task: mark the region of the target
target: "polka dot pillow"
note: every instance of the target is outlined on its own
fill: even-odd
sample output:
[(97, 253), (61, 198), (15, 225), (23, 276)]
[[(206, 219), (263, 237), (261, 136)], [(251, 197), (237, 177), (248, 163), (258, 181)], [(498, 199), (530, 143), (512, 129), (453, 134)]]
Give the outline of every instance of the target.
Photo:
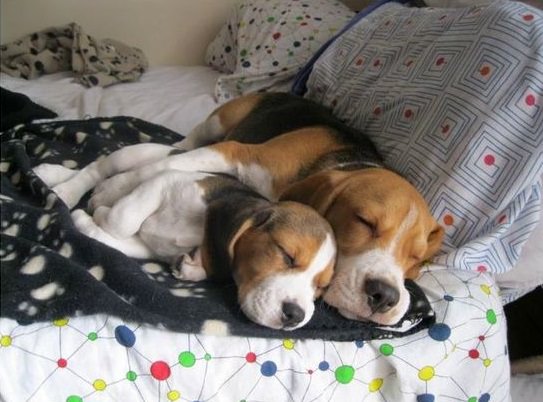
[(332, 44), (317, 61), (307, 82), (307, 96), (332, 108), (336, 114), (371, 137), (389, 165), (405, 176), (418, 188), (429, 203), (433, 213), (446, 230), (444, 253), (437, 261), (451, 267), (480, 271), (505, 272), (513, 267), (525, 242), (538, 221), (541, 202), (540, 179), (543, 168), (543, 12), (520, 3), (496, 1), (487, 6), (448, 9), (410, 8), (394, 3), (387, 3), (359, 21)]
[(216, 95), (220, 102), (250, 92), (268, 90), (288, 90), (295, 75), (321, 45), (341, 29), (353, 17), (354, 12), (337, 0), (250, 0), (241, 2), (235, 8), (231, 16), (217, 36), (208, 47), (206, 55), (206, 63), (226, 74), (217, 80)]

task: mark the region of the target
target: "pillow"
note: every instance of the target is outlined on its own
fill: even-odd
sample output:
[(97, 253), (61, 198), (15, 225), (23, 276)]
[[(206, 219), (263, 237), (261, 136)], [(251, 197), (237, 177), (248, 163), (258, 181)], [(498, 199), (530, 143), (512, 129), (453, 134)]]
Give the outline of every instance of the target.
[(433, 213), (446, 230), (443, 252), (435, 261), (455, 268), (498, 273), (510, 270), (518, 258), (523, 245), (539, 220), (541, 205), (540, 178), (543, 168), (543, 12), (516, 2), (495, 2), (485, 7), (442, 9), (410, 8), (394, 3), (385, 4), (357, 23), (333, 42), (316, 62), (307, 83), (308, 97), (332, 108), (339, 117), (370, 136), (390, 167), (401, 173), (417, 187), (429, 203)]
[(206, 63), (226, 74), (217, 80), (216, 95), (220, 102), (250, 92), (266, 90), (288, 90), (296, 73), (320, 46), (336, 33), (354, 16), (354, 12), (338, 1), (330, 0), (250, 0), (240, 2), (234, 9), (233, 13), (214, 40), (209, 45), (206, 54)]

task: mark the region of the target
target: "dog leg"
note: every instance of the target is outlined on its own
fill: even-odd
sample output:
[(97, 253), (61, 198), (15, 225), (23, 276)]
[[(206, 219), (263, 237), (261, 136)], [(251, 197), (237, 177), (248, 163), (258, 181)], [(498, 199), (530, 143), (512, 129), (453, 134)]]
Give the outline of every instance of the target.
[(85, 211), (79, 209), (73, 211), (71, 215), (76, 228), (83, 234), (120, 251), (130, 257), (142, 259), (148, 259), (156, 257), (152, 251), (136, 236), (129, 237), (122, 240), (115, 238), (105, 231), (95, 223), (92, 217), (88, 215)]
[(105, 179), (117, 173), (129, 170), (142, 165), (162, 159), (167, 157), (172, 150), (172, 147), (166, 145), (146, 143), (125, 147), (115, 152), (100, 160), (93, 162), (82, 169), (69, 179), (53, 187), (53, 191), (61, 198), (70, 209), (76, 205), (85, 193), (89, 191)]
[(177, 278), (182, 280), (195, 281), (199, 281), (207, 279), (207, 274), (205, 270), (202, 265), (202, 261), (201, 256), (200, 247), (198, 247), (192, 256), (189, 254), (184, 254), (176, 258), (172, 265), (172, 272), (173, 276)]
[(221, 124), (219, 117), (217, 115), (213, 114), (203, 122), (199, 124), (181, 141), (174, 143), (173, 146), (182, 150), (189, 151), (197, 148), (215, 143), (220, 141), (226, 136), (226, 132)]

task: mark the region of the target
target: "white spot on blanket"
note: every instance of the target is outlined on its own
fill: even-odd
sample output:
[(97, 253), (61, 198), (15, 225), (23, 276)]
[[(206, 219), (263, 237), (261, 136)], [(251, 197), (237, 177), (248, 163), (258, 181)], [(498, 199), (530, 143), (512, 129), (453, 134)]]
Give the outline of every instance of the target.
[(62, 163), (63, 166), (70, 169), (76, 168), (78, 165), (78, 163), (76, 161), (72, 160), (64, 160)]
[(64, 243), (60, 250), (59, 251), (60, 254), (65, 257), (68, 258), (72, 256), (73, 252), (72, 246), (68, 243)]
[(2, 194), (0, 194), (0, 199), (3, 200), (11, 202), (13, 201), (13, 198), (10, 197)]
[(18, 310), (20, 311), (24, 311), (27, 315), (31, 316), (35, 315), (38, 311), (38, 309), (34, 306), (29, 303), (30, 302), (24, 301), (18, 305)]
[(225, 336), (230, 334), (227, 323), (223, 321), (217, 320), (206, 320), (203, 324), (201, 329), (201, 333), (206, 335)]
[(46, 199), (46, 203), (44, 207), (45, 210), (50, 210), (53, 206), (57, 200), (58, 198), (55, 193), (50, 193), (47, 197)]
[(77, 132), (76, 135), (76, 141), (79, 145), (80, 144), (86, 139), (87, 135), (87, 133), (81, 132)]
[(38, 220), (37, 224), (37, 228), (40, 230), (44, 230), (48, 225), (50, 221), (51, 217), (49, 214), (43, 214)]
[(143, 265), (143, 270), (148, 273), (151, 274), (157, 274), (161, 272), (162, 271), (162, 267), (158, 264), (154, 263), (147, 263)]
[(194, 296), (193, 292), (189, 289), (186, 289), (183, 288), (179, 289), (170, 289), (170, 293), (175, 296), (178, 297), (192, 297)]
[(46, 261), (44, 257), (45, 256), (39, 255), (34, 257), (33, 257), (21, 268), (20, 272), (21, 274), (30, 275), (35, 275), (41, 272), (42, 272), (45, 267)]
[(47, 300), (51, 298), (56, 295), (60, 295), (64, 293), (65, 289), (56, 282), (51, 282), (39, 288), (35, 289), (30, 292), (31, 297), (37, 300), (43, 300), (41, 301)]
[(139, 132), (139, 141), (143, 143), (151, 141), (151, 137), (148, 135), (142, 132)]
[(18, 232), (19, 234), (20, 226), (16, 224), (14, 224), (10, 226), (2, 231), (5, 234), (11, 236), (17, 236)]
[(112, 125), (112, 122), (101, 122), (100, 124), (100, 128), (104, 130), (105, 130), (109, 129)]
[(40, 143), (34, 150), (34, 155), (37, 155), (44, 151), (45, 147), (45, 143)]
[(0, 172), (4, 173), (8, 171), (10, 166), (10, 163), (8, 162), (1, 162), (0, 165)]
[(87, 271), (97, 280), (100, 281), (103, 279), (105, 273), (103, 267), (99, 265), (97, 265), (92, 267)]
[(17, 254), (16, 252), (12, 252), (4, 257), (4, 255), (1, 259), (1, 261), (10, 261), (14, 260), (17, 256)]

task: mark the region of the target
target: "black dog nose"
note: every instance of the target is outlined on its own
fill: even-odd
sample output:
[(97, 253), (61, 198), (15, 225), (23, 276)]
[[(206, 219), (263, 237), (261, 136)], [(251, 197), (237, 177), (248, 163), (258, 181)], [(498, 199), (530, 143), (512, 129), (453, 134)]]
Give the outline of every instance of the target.
[(305, 313), (303, 309), (297, 304), (290, 302), (283, 302), (282, 307), (282, 317), (281, 319), (284, 327), (293, 327), (300, 323), (305, 317)]
[(394, 287), (381, 280), (366, 280), (365, 289), (368, 299), (368, 303), (373, 313), (377, 312), (384, 313), (388, 311), (398, 303), (399, 299), (399, 291)]

